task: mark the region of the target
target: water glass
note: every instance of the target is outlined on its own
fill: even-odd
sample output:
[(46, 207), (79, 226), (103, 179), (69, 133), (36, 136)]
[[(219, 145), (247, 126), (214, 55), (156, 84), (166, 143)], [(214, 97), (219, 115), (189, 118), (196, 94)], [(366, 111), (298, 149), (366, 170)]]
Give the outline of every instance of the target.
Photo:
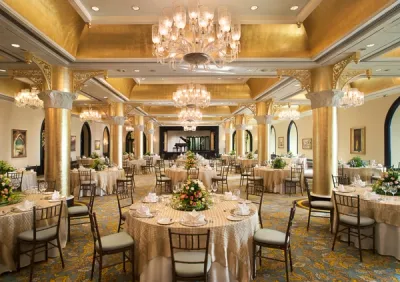
[(392, 193), (393, 197), (393, 201), (395, 201), (395, 198), (394, 197), (398, 190), (398, 187), (393, 185), (393, 187), (392, 185), (389, 189), (389, 192)]
[(240, 189), (236, 189), (234, 190), (234, 194), (238, 200), (239, 198), (240, 200), (240, 191), (241, 193)]

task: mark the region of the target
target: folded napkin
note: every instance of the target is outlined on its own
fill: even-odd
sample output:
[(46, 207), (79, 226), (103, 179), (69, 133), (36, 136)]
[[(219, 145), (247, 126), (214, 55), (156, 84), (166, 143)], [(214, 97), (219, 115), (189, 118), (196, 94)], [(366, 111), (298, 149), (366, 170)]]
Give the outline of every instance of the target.
[(95, 169), (90, 169), (91, 172), (95, 172)]
[(224, 195), (224, 199), (227, 200), (232, 200), (233, 196), (232, 192), (225, 192)]
[(145, 197), (145, 201), (148, 202), (155, 202), (157, 201), (157, 197), (156, 193), (150, 193)]
[(246, 203), (239, 203), (238, 205), (238, 209), (237, 209), (239, 214), (241, 215), (245, 215), (249, 214), (250, 209), (249, 208)]
[(185, 214), (183, 219), (185, 222), (192, 223), (200, 223), (205, 221), (205, 217), (204, 215), (200, 213), (195, 210), (191, 211), (193, 212), (187, 213)]
[(346, 191), (343, 185), (341, 183), (338, 187), (338, 191), (341, 192), (346, 192)]
[(76, 168), (75, 168), (71, 171), (76, 172), (79, 170)]
[(258, 164), (256, 164), (255, 167), (258, 168)]
[(27, 200), (25, 200), (22, 204), (15, 207), (15, 209), (19, 210), (20, 211), (28, 211), (32, 209), (35, 204), (35, 202)]
[(149, 207), (142, 205), (137, 209), (136, 208), (136, 212), (141, 215), (145, 216), (149, 216), (151, 215)]
[(82, 166), (79, 166), (79, 170), (85, 170), (86, 168)]
[(356, 187), (365, 187), (366, 183), (364, 181), (360, 180), (357, 180), (353, 182), (353, 185)]
[(377, 166), (378, 168), (382, 168), (384, 166), (382, 164), (378, 164)]
[(59, 191), (54, 191), (51, 197), (52, 197), (52, 200), (59, 200), (60, 199), (60, 195)]

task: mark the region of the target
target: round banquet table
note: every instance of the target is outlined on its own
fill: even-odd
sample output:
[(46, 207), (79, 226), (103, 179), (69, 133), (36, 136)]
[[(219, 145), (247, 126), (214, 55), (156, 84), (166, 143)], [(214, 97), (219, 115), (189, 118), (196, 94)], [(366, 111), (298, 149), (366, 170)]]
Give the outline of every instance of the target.
[(237, 205), (237, 201), (222, 201), (210, 209), (202, 212), (206, 218), (213, 220), (202, 227), (186, 227), (177, 222), (170, 225), (161, 225), (157, 224), (157, 220), (163, 217), (169, 217), (178, 221), (183, 217), (186, 212), (176, 210), (170, 207), (159, 204), (151, 204), (150, 209), (157, 209), (162, 212), (153, 218), (139, 218), (135, 217), (134, 211), (130, 210), (126, 220), (127, 227), (126, 231), (132, 236), (135, 241), (135, 272), (140, 275), (140, 281), (153, 282), (161, 281), (166, 282), (172, 281), (172, 274), (168, 228), (174, 229), (174, 231), (183, 232), (190, 234), (197, 233), (205, 233), (207, 229), (210, 229), (210, 248), (209, 253), (212, 258), (212, 266), (210, 272), (210, 281), (251, 281), (251, 265), (253, 234), (259, 229), (259, 222), (257, 208), (253, 203), (249, 205), (251, 209), (255, 211), (252, 215), (245, 217), (240, 221), (230, 221), (226, 218)]
[(135, 171), (138, 175), (141, 171), (141, 167), (146, 165), (146, 160), (142, 159), (137, 159), (139, 160), (134, 160), (128, 161), (128, 165), (135, 165)]
[(37, 173), (33, 171), (24, 171), (22, 180), (21, 189), (23, 191), (24, 191), (31, 188), (33, 186), (37, 186)]
[[(1, 216), (2, 211), (9, 212), (14, 207), (22, 204), (22, 202), (17, 204), (4, 206), (0, 206), (0, 274), (2, 273), (16, 270), (16, 266), (13, 257), (16, 245), (18, 234), (25, 231), (32, 229), (32, 211), (20, 212), (11, 212)], [(67, 222), (66, 218), (67, 210), (66, 202), (63, 200), (63, 211), (60, 226), (60, 241), (62, 249), (66, 246), (67, 236)], [(49, 203), (48, 200), (43, 200), (44, 195), (38, 194), (31, 195), (27, 195), (24, 200), (34, 201), (38, 206), (47, 207), (59, 204), (59, 202), (53, 203)], [(21, 255), (21, 266), (23, 267), (29, 265), (30, 261), (29, 257), (25, 255)], [(35, 255), (35, 261), (39, 261), (44, 260), (44, 252)], [(54, 257), (58, 256), (59, 254), (57, 249), (49, 250), (49, 256)], [(46, 225), (47, 222), (43, 224)]]
[[(347, 188), (352, 188), (356, 191), (349, 193), (344, 193), (336, 192), (339, 194), (357, 196), (355, 195), (360, 195), (360, 210), (361, 216), (366, 216), (375, 219), (376, 223), (375, 230), (375, 242), (376, 250), (379, 254), (384, 255), (393, 256), (400, 260), (400, 196), (380, 196), (380, 200), (373, 200), (365, 198), (365, 194), (371, 191), (371, 187), (360, 187), (344, 186)], [(362, 240), (362, 249), (372, 249), (372, 239), (367, 239)], [(351, 240), (358, 248), (358, 238), (352, 236)], [(372, 229), (365, 230), (361, 232), (368, 235), (372, 235)], [(336, 229), (337, 215), (335, 211), (334, 224), (334, 229)], [(342, 234), (343, 240), (347, 241), (347, 235)], [(383, 201), (384, 198), (387, 201)]]
[[(125, 177), (125, 172), (121, 169), (115, 170), (110, 169), (102, 171), (96, 171), (92, 170), (92, 180), (97, 181), (97, 187), (100, 189), (97, 189), (96, 194), (102, 196), (104, 192), (105, 194), (113, 194), (113, 189), (116, 185), (117, 179)], [(70, 174), (70, 187), (71, 191), (75, 196), (79, 194), (79, 170), (72, 170)]]
[(376, 175), (380, 176), (383, 172), (383, 168), (375, 167), (362, 167), (358, 168), (352, 167), (344, 167), (343, 170), (343, 174), (348, 176), (350, 181), (353, 182), (354, 176), (359, 175), (362, 180), (365, 181), (370, 181), (372, 175)]
[[(172, 168), (167, 168), (165, 171), (165, 175), (171, 178), (172, 184), (172, 186), (176, 185), (178, 182), (182, 182), (187, 180), (187, 170), (183, 168), (174, 168), (170, 167)], [(211, 169), (200, 168), (199, 171), (199, 178), (207, 188), (211, 186), (213, 177), (217, 176), (217, 172), (215, 170)]]
[(290, 178), (291, 170), (289, 169), (275, 169), (264, 167), (257, 167), (259, 168), (254, 168), (254, 175), (263, 177), (264, 187), (266, 192), (269, 192), (283, 194), (285, 193), (284, 188), (284, 181), (286, 178)]
[(256, 159), (242, 159), (238, 158), (237, 160), (242, 166), (249, 167), (253, 165), (258, 164), (258, 160)]

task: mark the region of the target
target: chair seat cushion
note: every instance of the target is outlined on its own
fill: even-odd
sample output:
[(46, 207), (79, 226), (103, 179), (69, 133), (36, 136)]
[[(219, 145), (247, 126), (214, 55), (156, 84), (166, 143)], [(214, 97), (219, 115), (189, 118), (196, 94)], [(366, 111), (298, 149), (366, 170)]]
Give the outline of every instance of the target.
[(95, 180), (90, 180), (92, 181), (88, 180), (84, 180), (86, 181), (81, 181), (81, 185), (93, 185), (97, 184), (97, 181)]
[[(55, 237), (57, 233), (57, 227), (55, 226), (52, 227), (47, 229), (44, 229), (47, 227), (38, 228), (36, 234), (36, 240), (39, 241), (45, 241), (52, 238), (56, 238)], [(34, 234), (33, 236), (34, 231), (32, 230), (28, 230), (23, 232), (18, 235), (18, 238), (23, 240), (26, 241), (33, 241)]]
[[(178, 276), (185, 277), (193, 277), (202, 276), (204, 273), (204, 263), (194, 264), (179, 263), (175, 263), (175, 269)], [(195, 262), (200, 261), (204, 261), (205, 257), (205, 252), (178, 252), (174, 254), (175, 261)], [(211, 267), (211, 257), (208, 253), (207, 264), (207, 273)]]
[(263, 177), (259, 176), (252, 176), (247, 179), (251, 180), (263, 180)]
[(245, 176), (251, 176), (251, 173), (243, 173), (240, 175)]
[(285, 238), (286, 234), (282, 232), (270, 229), (262, 228), (264, 229), (259, 229), (255, 234), (253, 239), (257, 242), (268, 244), (277, 245), (284, 245), (285, 241)]
[[(117, 233), (101, 237), (102, 250), (105, 251), (110, 251), (122, 249), (133, 245), (134, 244), (134, 240), (132, 238), (128, 233), (124, 232), (120, 232), (118, 233)], [(97, 240), (96, 243), (96, 249), (99, 249), (99, 245)]]
[(328, 209), (330, 210), (334, 208), (334, 206), (332, 202), (330, 201), (311, 201), (311, 207), (313, 208)]
[(298, 182), (301, 180), (298, 178), (289, 178), (291, 177), (287, 178), (284, 180), (294, 182)]
[(171, 178), (167, 177), (161, 176), (161, 178), (159, 178), (161, 182), (162, 181), (171, 181)]
[(86, 205), (82, 205), (84, 206), (73, 206), (68, 208), (68, 215), (84, 215), (88, 214), (88, 209)]
[[(357, 215), (352, 216), (346, 215), (340, 215), (340, 222), (345, 224), (357, 226)], [(375, 220), (371, 218), (361, 216), (360, 219), (360, 226), (366, 226), (371, 225), (375, 223)]]
[(216, 177), (212, 177), (212, 180), (220, 181), (224, 180), (224, 177), (222, 176), (214, 176)]

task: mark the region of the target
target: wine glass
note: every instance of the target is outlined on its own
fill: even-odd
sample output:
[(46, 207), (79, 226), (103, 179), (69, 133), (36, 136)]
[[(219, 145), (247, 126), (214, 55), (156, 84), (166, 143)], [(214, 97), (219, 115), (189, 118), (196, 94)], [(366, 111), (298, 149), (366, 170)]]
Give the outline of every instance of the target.
[(392, 193), (393, 197), (393, 201), (394, 200), (396, 199), (394, 197), (398, 190), (398, 186), (393, 186), (395, 185), (391, 186), (389, 189), (389, 192)]
[(380, 188), (384, 191), (385, 195), (385, 199), (387, 195), (387, 193), (389, 190), (390, 184), (388, 183), (384, 183), (384, 185)]
[(212, 190), (214, 194), (217, 192), (218, 188), (218, 185), (215, 181), (212, 185)]
[(237, 200), (241, 199), (240, 198), (240, 189), (235, 189), (234, 191), (234, 195), (235, 195)]

